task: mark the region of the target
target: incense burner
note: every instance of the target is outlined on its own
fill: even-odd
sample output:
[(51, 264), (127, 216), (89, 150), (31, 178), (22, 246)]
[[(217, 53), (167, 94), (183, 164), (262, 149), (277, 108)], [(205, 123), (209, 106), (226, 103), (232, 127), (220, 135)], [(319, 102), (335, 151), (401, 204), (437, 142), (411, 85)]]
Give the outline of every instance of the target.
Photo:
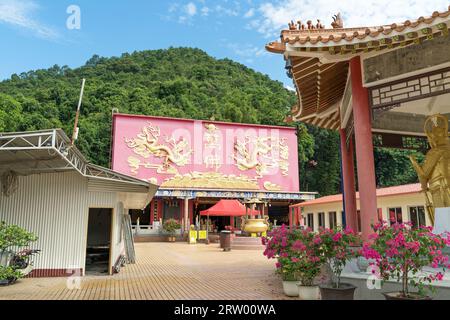
[(248, 233), (263, 233), (267, 231), (269, 227), (268, 221), (268, 217), (267, 217), (263, 219), (251, 219), (245, 218), (243, 219), (242, 230)]

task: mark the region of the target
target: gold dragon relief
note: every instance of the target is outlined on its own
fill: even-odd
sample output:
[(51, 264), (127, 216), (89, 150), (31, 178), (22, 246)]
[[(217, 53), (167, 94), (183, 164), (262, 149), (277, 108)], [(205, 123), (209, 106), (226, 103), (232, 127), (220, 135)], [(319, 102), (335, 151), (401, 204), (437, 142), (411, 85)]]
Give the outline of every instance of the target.
[(148, 125), (144, 126), (139, 134), (135, 137), (130, 139), (125, 138), (125, 142), (129, 148), (133, 150), (134, 153), (145, 159), (151, 158), (151, 156), (162, 159), (162, 163), (156, 164), (149, 161), (145, 162), (136, 157), (131, 156), (128, 158), (128, 162), (130, 169), (133, 174), (137, 174), (140, 167), (151, 168), (156, 169), (158, 173), (177, 174), (178, 172), (175, 166), (182, 167), (189, 163), (190, 157), (193, 152), (189, 145), (189, 142), (184, 138), (176, 140), (174, 137), (165, 137), (162, 142), (160, 127), (152, 125), (149, 121)]
[(255, 169), (258, 178), (261, 178), (269, 173), (269, 169), (279, 168), (283, 176), (288, 176), (289, 172), (289, 148), (287, 144), (286, 138), (262, 137), (251, 137), (247, 136), (242, 140), (238, 140), (235, 144), (233, 158), (235, 160), (235, 164), (240, 170), (245, 171)]

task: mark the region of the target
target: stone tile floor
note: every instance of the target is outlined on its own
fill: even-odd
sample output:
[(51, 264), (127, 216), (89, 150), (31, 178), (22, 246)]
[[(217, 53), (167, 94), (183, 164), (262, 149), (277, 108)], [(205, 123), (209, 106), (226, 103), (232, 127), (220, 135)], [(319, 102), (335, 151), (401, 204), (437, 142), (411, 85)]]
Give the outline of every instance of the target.
[(43, 299), (58, 300), (62, 299), (73, 300), (145, 300), (149, 299), (166, 300), (186, 299), (191, 300), (212, 300), (288, 299), (283, 293), (281, 281), (274, 273), (274, 260), (270, 261), (264, 257), (261, 250), (236, 250), (229, 252), (224, 252), (218, 248), (217, 244), (204, 245), (206, 244), (189, 245), (185, 243), (136, 243), (137, 264), (131, 265), (126, 265), (119, 274), (112, 276), (88, 276), (80, 278), (79, 283), (73, 283), (71, 278), (43, 278), (23, 279), (11, 286), (5, 287), (0, 287), (0, 299), (38, 300)]

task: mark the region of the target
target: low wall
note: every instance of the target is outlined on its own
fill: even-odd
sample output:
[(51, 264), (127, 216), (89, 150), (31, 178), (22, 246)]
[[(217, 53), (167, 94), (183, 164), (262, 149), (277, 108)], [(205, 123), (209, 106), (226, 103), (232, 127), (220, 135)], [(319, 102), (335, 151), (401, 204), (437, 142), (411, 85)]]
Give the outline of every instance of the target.
[[(359, 260), (355, 259), (347, 263), (341, 276), (341, 282), (349, 283), (355, 285), (357, 288), (355, 292), (355, 299), (360, 300), (385, 300), (383, 293), (392, 292), (397, 292), (401, 290), (401, 283), (394, 280), (386, 281), (382, 284), (380, 279), (377, 279), (370, 272), (369, 263), (366, 259)], [(450, 271), (445, 273), (442, 281), (433, 283), (433, 292), (428, 292), (428, 294), (437, 300), (450, 300)], [(432, 273), (443, 270), (434, 269), (430, 267), (425, 267), (423, 271), (425, 274), (430, 272)], [(415, 291), (415, 288), (410, 288), (411, 291)], [(376, 279), (375, 282), (371, 279)]]
[[(371, 289), (369, 288), (367, 279), (369, 275), (360, 275), (356, 274), (354, 275), (346, 275), (341, 278), (343, 282), (352, 284), (356, 286), (355, 297), (356, 300), (386, 300), (382, 294), (382, 293), (400, 291), (401, 289), (401, 284), (397, 282), (391, 282), (391, 281), (383, 283), (380, 289), (375, 288)], [(435, 291), (436, 292), (428, 294), (436, 300), (450, 300), (450, 287), (446, 286), (438, 286), (434, 285)]]

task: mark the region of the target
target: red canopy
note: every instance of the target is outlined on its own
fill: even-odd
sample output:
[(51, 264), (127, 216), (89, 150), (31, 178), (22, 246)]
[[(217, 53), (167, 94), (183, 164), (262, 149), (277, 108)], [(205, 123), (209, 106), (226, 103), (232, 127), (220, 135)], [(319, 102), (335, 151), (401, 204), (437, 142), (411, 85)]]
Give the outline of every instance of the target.
[[(206, 210), (201, 211), (199, 215), (205, 216), (209, 215), (210, 216), (242, 216), (246, 215), (246, 207), (237, 200), (220, 200), (217, 204)], [(255, 210), (248, 209), (248, 214), (253, 216), (260, 214), (259, 211)]]

